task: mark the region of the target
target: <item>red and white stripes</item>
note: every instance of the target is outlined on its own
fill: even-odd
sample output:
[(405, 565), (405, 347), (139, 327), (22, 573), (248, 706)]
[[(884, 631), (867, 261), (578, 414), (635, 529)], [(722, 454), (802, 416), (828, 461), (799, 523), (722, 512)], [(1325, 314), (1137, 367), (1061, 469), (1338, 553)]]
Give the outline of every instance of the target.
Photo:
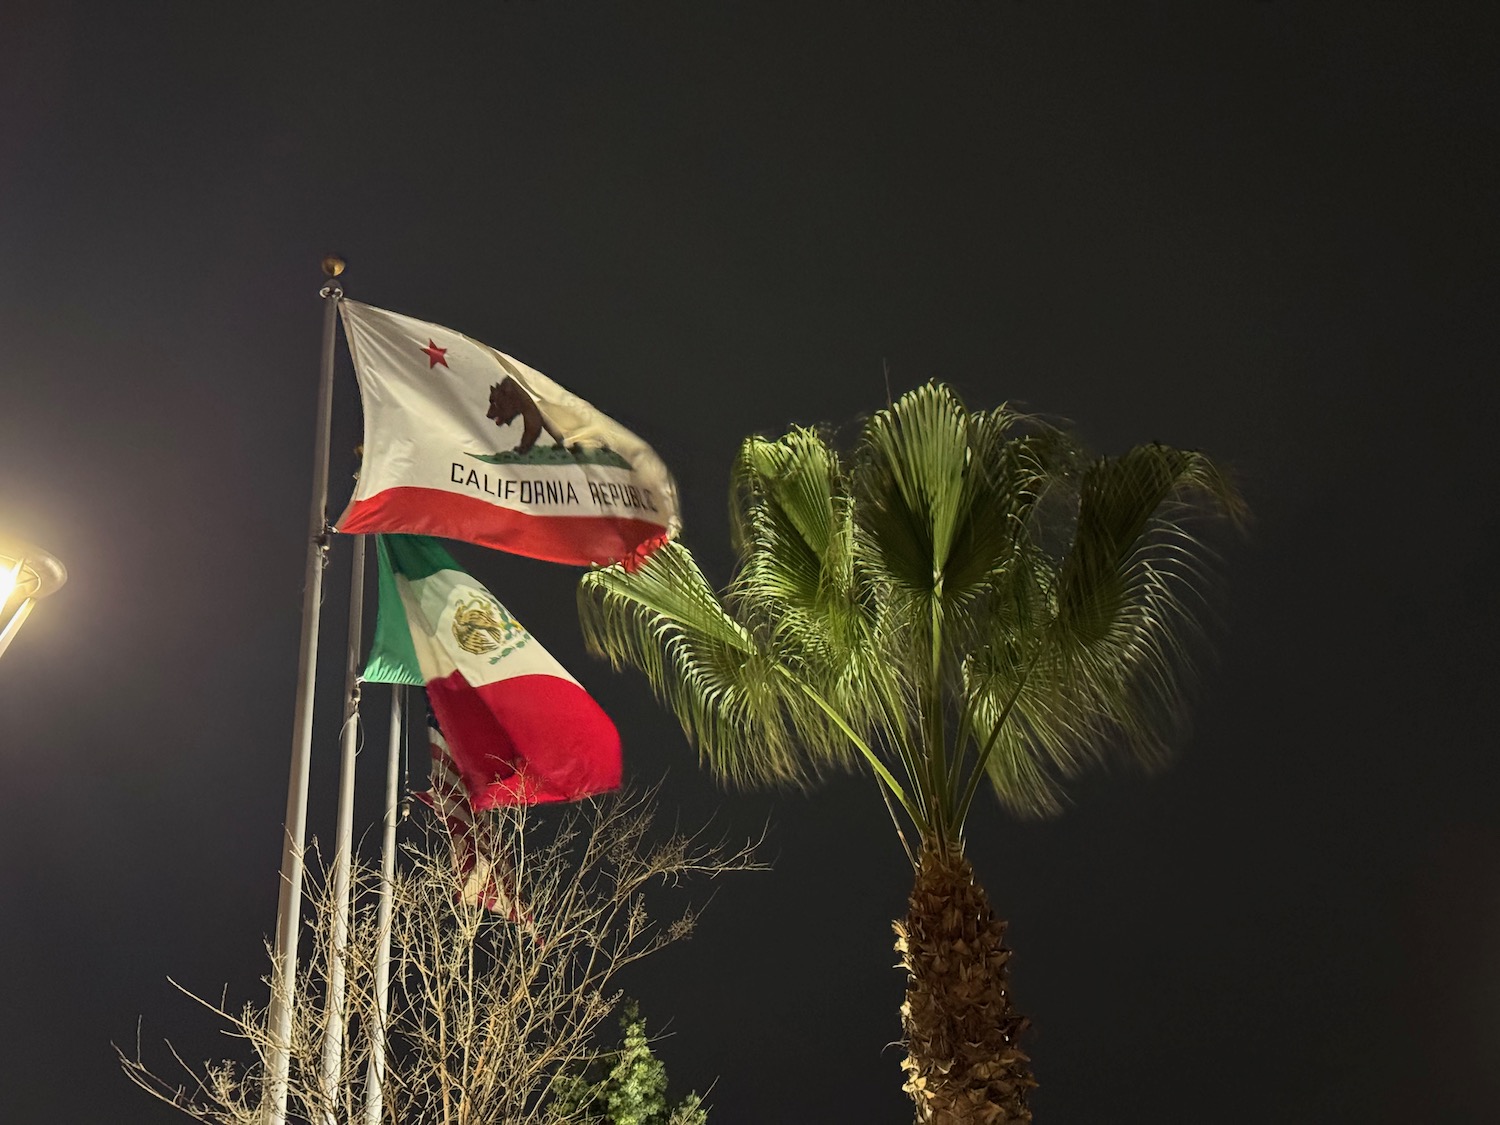
[(476, 816), (443, 734), (429, 716), (429, 732), (431, 759), (429, 793), (417, 794), (442, 819), (449, 834), (451, 851), (459, 886), (458, 899), (468, 905), (480, 905), (492, 912), (503, 914), (511, 921), (529, 923), (530, 919), (517, 898), (514, 870), (498, 841), (493, 827), (481, 816)]

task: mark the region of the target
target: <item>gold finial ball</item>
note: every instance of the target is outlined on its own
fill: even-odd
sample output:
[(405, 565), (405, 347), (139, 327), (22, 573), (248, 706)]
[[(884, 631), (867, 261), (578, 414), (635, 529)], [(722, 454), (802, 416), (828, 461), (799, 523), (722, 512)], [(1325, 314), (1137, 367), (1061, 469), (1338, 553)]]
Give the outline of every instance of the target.
[(345, 261), (337, 255), (329, 254), (322, 259), (322, 270), (328, 278), (335, 278), (341, 275), (346, 267)]

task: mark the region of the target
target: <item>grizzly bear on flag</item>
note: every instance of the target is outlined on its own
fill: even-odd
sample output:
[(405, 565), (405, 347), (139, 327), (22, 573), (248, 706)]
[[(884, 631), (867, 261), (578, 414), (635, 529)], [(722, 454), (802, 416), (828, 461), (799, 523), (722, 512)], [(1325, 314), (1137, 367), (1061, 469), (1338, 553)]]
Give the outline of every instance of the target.
[(526, 390), (513, 377), (508, 376), (490, 388), (490, 402), (486, 417), (500, 427), (508, 425), (519, 415), (523, 420), (523, 434), (520, 442), (515, 448), (515, 452), (523, 455), (530, 451), (544, 427), (553, 438), (557, 447), (564, 446), (564, 435), (547, 420)]

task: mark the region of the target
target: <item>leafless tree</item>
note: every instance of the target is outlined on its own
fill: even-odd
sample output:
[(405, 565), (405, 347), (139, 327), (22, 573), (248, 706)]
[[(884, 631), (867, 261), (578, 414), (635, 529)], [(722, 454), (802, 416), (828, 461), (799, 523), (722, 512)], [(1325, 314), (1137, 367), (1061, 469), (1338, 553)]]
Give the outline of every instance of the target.
[[(523, 810), (482, 814), (497, 846), (492, 860), (516, 907), (509, 917), (461, 900), (446, 838), (433, 828), (405, 846), (394, 888), (389, 1008), (382, 1024), (376, 994), (378, 864), (357, 860), (354, 872), (355, 899), (346, 964), (348, 1036), (341, 1074), (329, 1093), (318, 1076), (324, 1028), (324, 975), (333, 920), (331, 880), (313, 873), (309, 893), (313, 955), (297, 981), (290, 1049), (289, 1116), (311, 1122), (365, 1122), (370, 1101), (379, 1105), (378, 1122), (442, 1125), (547, 1125), (560, 1119), (550, 1106), (553, 1079), (562, 1072), (577, 1072), (607, 1049), (595, 1033), (618, 1002), (620, 970), (692, 932), (696, 910), (669, 889), (687, 877), (715, 878), (731, 871), (757, 869), (752, 845), (736, 846), (676, 832), (659, 837), (652, 832), (653, 799), (650, 793), (614, 796), (543, 814)], [(243, 1041), (248, 1062), (231, 1060), (191, 1066), (174, 1050), (176, 1081), (163, 1077), (144, 1061), (139, 1040), (133, 1053), (119, 1052), (125, 1072), (139, 1087), (196, 1120), (223, 1125), (256, 1125), (271, 1046), (264, 1004), (233, 1009), (182, 990), (224, 1020), (228, 1034)]]

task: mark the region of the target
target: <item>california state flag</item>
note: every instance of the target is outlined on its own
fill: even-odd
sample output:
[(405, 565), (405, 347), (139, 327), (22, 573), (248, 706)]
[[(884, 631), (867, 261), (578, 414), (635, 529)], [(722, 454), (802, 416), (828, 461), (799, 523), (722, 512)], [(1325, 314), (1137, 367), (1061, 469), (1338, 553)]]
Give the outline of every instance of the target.
[(676, 487), (664, 464), (644, 441), (536, 370), (451, 329), (345, 299), (339, 304), (364, 407), (364, 452), (357, 488), (336, 529), (346, 533), (395, 532), (437, 535), (549, 561), (580, 565), (635, 562), (680, 528)]
[(425, 685), (431, 710), (446, 742), (446, 754), (474, 812), (509, 805), (572, 800), (617, 788), (622, 777), (619, 734), (610, 719), (577, 682), (484, 587), (463, 571), (441, 546), (425, 537), (397, 535), (377, 537), (380, 597), (375, 640), (363, 677), (366, 681)]

